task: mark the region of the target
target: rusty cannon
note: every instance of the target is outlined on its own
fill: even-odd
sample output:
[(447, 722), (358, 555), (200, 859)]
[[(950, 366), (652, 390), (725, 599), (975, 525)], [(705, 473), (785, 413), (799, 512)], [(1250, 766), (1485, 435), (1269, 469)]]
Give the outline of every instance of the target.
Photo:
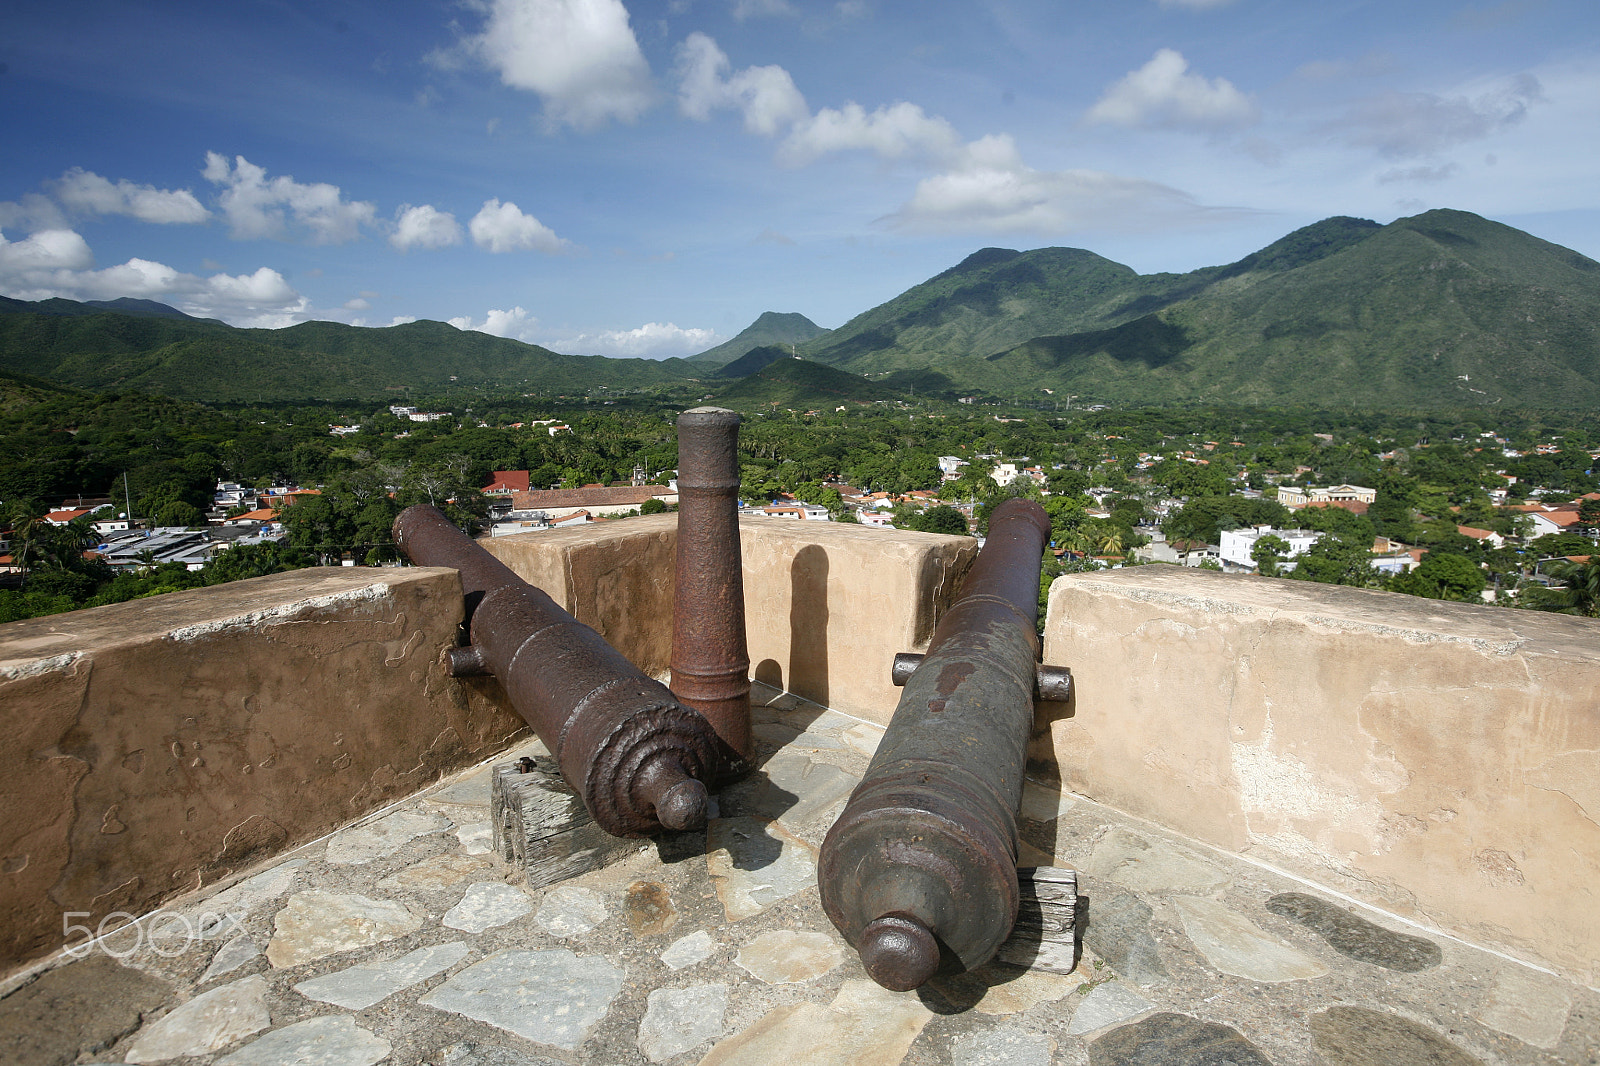
[(581, 798), (598, 826), (616, 836), (640, 836), (667, 830), (700, 828), (707, 817), (707, 787), (718, 766), (718, 737), (700, 713), (683, 705), (665, 686), (645, 675), (602, 638), (467, 537), (434, 507), (419, 504), (400, 513), (393, 526), (396, 543), (414, 564), (458, 569), (466, 603), (468, 645), (446, 650), (445, 667), (453, 677), (491, 674), (499, 680), (512, 704), (554, 755), (563, 779)]
[(1032, 500), (1003, 501), (991, 518), (987, 541), (961, 586), (958, 597), (938, 623), (925, 657), (900, 657), (895, 681), (904, 681), (903, 695), (869, 768), (822, 845), (817, 876), (824, 910), (843, 936), (856, 948), (870, 977), (886, 988), (902, 992), (918, 987), (943, 967), (968, 970), (990, 959), (1011, 932), (1019, 907), (1017, 815), (1036, 698), (1065, 699), (1071, 685), (1065, 671), (1038, 666), (1037, 609), (1041, 556), (1051, 528), (1044, 510)]
[(687, 705), (700, 712), (712, 725), (721, 741), (718, 780), (729, 781), (749, 771), (754, 755), (750, 710), (749, 656), (747, 649), (737, 495), (741, 481), (737, 450), (740, 416), (732, 410), (704, 406), (681, 413), (677, 421), (679, 448), (679, 516), (675, 552), (675, 587), (671, 660), (671, 689)]

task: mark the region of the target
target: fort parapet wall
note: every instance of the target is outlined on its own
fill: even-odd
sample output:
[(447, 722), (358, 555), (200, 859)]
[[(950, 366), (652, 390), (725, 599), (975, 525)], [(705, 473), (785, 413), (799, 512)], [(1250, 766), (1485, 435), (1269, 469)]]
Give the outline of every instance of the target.
[[(1030, 771), (1076, 792), (1485, 946), (1600, 985), (1600, 622), (1152, 565), (1059, 579), (1051, 591), (1045, 660), (1073, 669), (1075, 703), (1040, 707)], [(451, 681), (436, 664), (461, 622), (460, 584), (452, 570), (412, 568), (308, 570), (0, 627), (0, 972), (61, 948), (63, 914), (91, 928), (113, 910), (137, 914), (340, 827), (454, 769), (491, 757), (524, 728), (491, 680)], [(894, 652), (922, 650), (977, 550), (970, 539), (771, 519), (741, 522), (751, 669), (760, 679), (868, 720), (887, 723), (899, 696), (887, 677)], [(487, 547), (654, 675), (668, 669), (675, 515), (494, 539)]]
[(1072, 667), (1077, 687), (1075, 716), (1053, 722), (1032, 748), (1036, 768), (1058, 774), (1064, 788), (1448, 933), (1560, 971), (1594, 987), (1600, 980), (1600, 621), (1278, 579), (1240, 577), (1165, 565), (1062, 577), (1051, 586), (1045, 660)]

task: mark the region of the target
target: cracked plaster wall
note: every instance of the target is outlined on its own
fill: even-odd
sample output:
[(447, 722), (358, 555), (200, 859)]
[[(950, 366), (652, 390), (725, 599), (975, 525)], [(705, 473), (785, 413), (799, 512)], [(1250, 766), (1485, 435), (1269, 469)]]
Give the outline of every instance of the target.
[(1034, 740), (1035, 771), (1059, 773), (1064, 787), (1438, 928), (1556, 969), (1591, 985), (1600, 984), (1600, 734), (1600, 622), (1562, 616), (1429, 601), (1387, 593), (1150, 565), (1106, 574), (1062, 576), (1051, 589), (1045, 661), (1072, 667), (1077, 687), (1074, 717), (1054, 722)]
[(239, 871), (266, 855), (308, 841), (499, 749), (524, 726), (515, 715), (443, 676), (435, 662), (462, 617), (459, 580), (452, 570), (319, 569), (283, 574), (0, 626), (0, 863), (0, 972), (62, 947), (65, 912), (88, 912), (69, 921), (94, 927), (110, 912), (145, 913), (175, 895)]

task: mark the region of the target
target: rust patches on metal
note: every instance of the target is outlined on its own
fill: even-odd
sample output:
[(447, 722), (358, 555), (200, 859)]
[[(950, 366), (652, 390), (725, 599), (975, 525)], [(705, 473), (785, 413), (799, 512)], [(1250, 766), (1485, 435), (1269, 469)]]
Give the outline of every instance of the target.
[(641, 836), (661, 831), (699, 828), (706, 820), (708, 783), (717, 765), (717, 736), (702, 716), (676, 699), (667, 687), (643, 674), (601, 637), (464, 535), (439, 510), (422, 504), (407, 509), (396, 519), (394, 533), (397, 544), (414, 564), (455, 568), (460, 573), (467, 614), (468, 646), (447, 651), (444, 668), (456, 677), (490, 673), (498, 679), (510, 702), (556, 757), (563, 778), (580, 796), (598, 825), (615, 836)]
[(737, 449), (740, 415), (730, 410), (706, 406), (681, 413), (677, 421), (679, 445), (679, 499), (670, 687), (682, 702), (703, 714), (720, 739), (718, 779), (729, 780), (749, 772), (754, 754), (750, 715), (750, 688), (738, 515), (739, 471)]
[(918, 987), (941, 969), (970, 969), (990, 959), (1013, 928), (1019, 902), (1016, 821), (1038, 682), (1036, 620), (1040, 561), (1049, 531), (1048, 517), (1036, 502), (1010, 499), (991, 518), (990, 533), (957, 598), (936, 627), (929, 649), (907, 677), (897, 710), (860, 785), (823, 843), (817, 871), (823, 906), (831, 921), (858, 951), (870, 976), (884, 987), (902, 991)]

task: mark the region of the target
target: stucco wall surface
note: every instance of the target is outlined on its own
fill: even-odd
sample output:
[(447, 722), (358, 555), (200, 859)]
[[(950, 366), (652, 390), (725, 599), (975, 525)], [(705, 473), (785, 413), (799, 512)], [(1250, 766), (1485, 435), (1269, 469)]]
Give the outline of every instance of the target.
[(305, 842), (497, 750), (524, 727), (520, 719), (445, 677), (435, 663), (443, 646), (453, 644), (462, 609), (459, 579), (452, 569), (324, 569), (294, 572), (0, 626), (0, 878), (0, 970), (61, 948), (64, 911), (90, 912), (71, 921), (93, 927), (109, 912), (145, 913), (177, 894), (211, 883), (273, 852)]
[[(854, 525), (745, 516), (740, 522), (747, 637), (753, 677), (828, 706), (886, 724), (900, 695), (888, 679), (895, 652), (924, 650), (939, 615), (951, 601), (978, 548), (973, 538), (872, 529)], [(503, 562), (595, 629), (645, 672), (661, 677), (669, 667), (677, 515), (667, 513), (569, 529), (505, 536), (482, 543)]]
[(1056, 766), (1065, 787), (1187, 834), (1319, 882), (1396, 913), (1600, 986), (1600, 621), (1427, 600), (1394, 594), (1147, 565), (1111, 573), (1063, 576), (1051, 588), (1044, 660), (1073, 668), (1076, 712), (1035, 739), (1036, 770)]

